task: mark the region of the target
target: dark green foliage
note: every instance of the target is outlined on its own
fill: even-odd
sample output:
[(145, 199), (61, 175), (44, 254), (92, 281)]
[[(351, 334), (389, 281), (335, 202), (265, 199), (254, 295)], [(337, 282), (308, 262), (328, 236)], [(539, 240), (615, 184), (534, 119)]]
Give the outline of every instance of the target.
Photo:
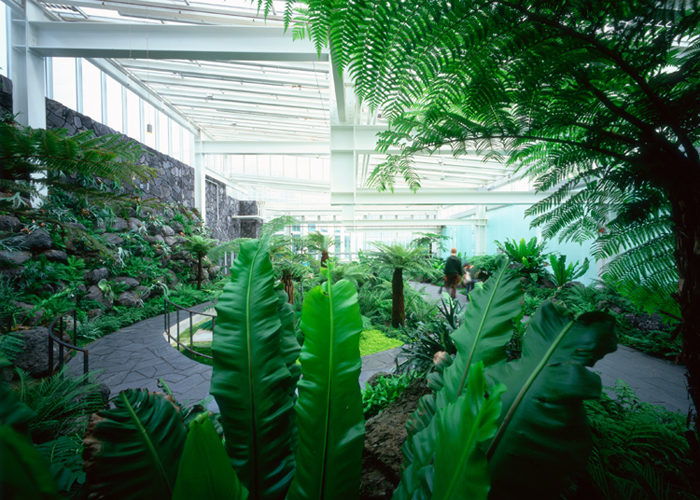
[(397, 399), (401, 393), (411, 382), (415, 377), (414, 373), (407, 373), (397, 376), (389, 376), (378, 378), (374, 386), (366, 385), (362, 392), (362, 396), (364, 416), (365, 421), (378, 414), (392, 402)]
[(550, 262), (552, 271), (551, 278), (554, 284), (561, 289), (569, 283), (582, 276), (586, 273), (589, 267), (589, 262), (586, 257), (580, 266), (578, 260), (574, 265), (571, 261), (567, 267), (566, 262), (566, 255), (561, 255), (558, 257), (552, 254), (550, 257)]
[(105, 405), (98, 391), (97, 383), (93, 382), (91, 373), (77, 378), (68, 377), (68, 367), (65, 367), (62, 371), (42, 380), (35, 381), (24, 371), (17, 369), (20, 378), (15, 387), (19, 400), (34, 412), (34, 416), (28, 421), (32, 439), (36, 443), (41, 443), (55, 439), (59, 436), (82, 432), (87, 424), (87, 417)]
[(518, 243), (516, 240), (507, 240), (503, 243), (495, 241), (496, 246), (508, 256), (511, 262), (519, 266), (519, 271), (523, 276), (528, 277), (534, 274), (543, 274), (546, 258), (544, 252), (545, 242), (538, 243), (536, 238), (533, 237), (528, 243), (523, 237)]
[(78, 491), (85, 481), (85, 474), (82, 469), (82, 458), (83, 446), (82, 435), (74, 434), (75, 435), (61, 436), (54, 440), (43, 443), (38, 445), (38, 449), (50, 465), (49, 469), (61, 495), (66, 498), (73, 497)]
[(639, 401), (633, 390), (623, 382), (618, 380), (612, 398), (604, 392), (598, 401), (586, 401), (585, 405), (594, 436), (594, 448), (588, 463), (587, 473), (578, 478), (572, 491), (566, 495), (566, 500), (607, 500), (630, 499), (641, 500), (666, 498), (695, 499), (700, 493), (700, 472), (696, 469), (688, 443), (684, 436), (686, 428), (686, 418), (683, 414), (667, 411), (663, 407)]

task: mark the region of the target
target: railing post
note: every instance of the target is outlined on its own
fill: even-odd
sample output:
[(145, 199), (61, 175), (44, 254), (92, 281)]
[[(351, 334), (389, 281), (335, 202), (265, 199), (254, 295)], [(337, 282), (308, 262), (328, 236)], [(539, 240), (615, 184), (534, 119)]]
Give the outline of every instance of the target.
[(190, 332), (190, 353), (191, 359), (194, 359), (193, 340), (194, 331), (193, 330), (193, 315), (192, 311), (189, 311)]
[(63, 346), (62, 343), (59, 343), (59, 370), (60, 372), (63, 368), (64, 358)]

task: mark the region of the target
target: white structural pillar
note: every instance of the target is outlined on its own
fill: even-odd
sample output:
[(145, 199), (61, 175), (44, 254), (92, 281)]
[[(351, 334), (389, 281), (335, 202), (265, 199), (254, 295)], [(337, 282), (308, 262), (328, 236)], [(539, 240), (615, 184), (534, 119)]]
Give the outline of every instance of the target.
[[(487, 233), (487, 224), (475, 225), (475, 249), (477, 255), (482, 255), (486, 253)], [(486, 209), (486, 205), (477, 205), (476, 208), (476, 218), (485, 221), (487, 220)]]
[(200, 212), (202, 220), (206, 223), (206, 172), (204, 159), (204, 155), (202, 152), (202, 141), (200, 136), (194, 139), (194, 159), (193, 163), (195, 180), (194, 186), (195, 192), (195, 206)]
[(11, 37), (12, 43), (12, 58), (11, 77), (13, 84), (13, 111), (17, 116), (17, 121), (22, 125), (37, 128), (46, 128), (46, 109), (45, 100), (46, 92), (45, 85), (46, 77), (45, 70), (46, 64), (43, 56), (29, 49), (37, 36), (29, 20), (41, 20), (45, 17), (37, 5), (31, 2), (26, 2), (26, 10), (23, 14), (16, 9), (12, 9)]

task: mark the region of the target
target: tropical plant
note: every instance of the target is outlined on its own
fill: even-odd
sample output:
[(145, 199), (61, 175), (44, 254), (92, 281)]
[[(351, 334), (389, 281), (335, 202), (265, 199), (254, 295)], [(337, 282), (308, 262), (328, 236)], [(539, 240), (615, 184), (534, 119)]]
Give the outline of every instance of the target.
[(197, 289), (201, 291), (202, 277), (202, 261), (209, 251), (217, 246), (218, 242), (215, 240), (203, 237), (198, 235), (195, 235), (187, 238), (183, 245), (185, 248), (196, 256), (198, 264), (197, 281)]
[(537, 190), (553, 192), (526, 211), (543, 230), (543, 237), (582, 241), (605, 234), (612, 227), (636, 228), (603, 253), (630, 249), (659, 234), (649, 224), (667, 211), (670, 218), (678, 280), (677, 299), (682, 319), (682, 337), (692, 399), (700, 407), (700, 266), (694, 252), (700, 233), (700, 153), (700, 119), (694, 105), (700, 84), (696, 71), (700, 62), (700, 15), (694, 2), (640, 0), (571, 2), (561, 3), (489, 1), (426, 3), (418, 1), (360, 2), (337, 0), (308, 2), (311, 33), (318, 47), (331, 44), (337, 69), (346, 69), (353, 78), (355, 91), (370, 107), (379, 108), (390, 123), (380, 142), (381, 151), (396, 144), (401, 153), (389, 156), (371, 175), (369, 184), (382, 188), (393, 187), (394, 177), (401, 174), (412, 189), (420, 186), (412, 158), (417, 153), (450, 146), (456, 156), (475, 150), (489, 158), (505, 159), (533, 176)]
[(445, 250), (444, 242), (449, 241), (450, 237), (439, 234), (432, 233), (417, 232), (413, 234), (416, 236), (412, 241), (416, 246), (428, 246), (428, 255), (431, 256), (433, 255), (433, 245), (436, 245), (441, 252)]
[(584, 275), (588, 270), (589, 266), (589, 262), (586, 257), (580, 266), (578, 260), (575, 264), (571, 262), (566, 266), (566, 256), (564, 255), (557, 256), (553, 254), (550, 257), (550, 262), (552, 271), (551, 278), (554, 284), (560, 289), (564, 287), (569, 283)]
[(321, 267), (325, 267), (326, 262), (329, 258), (329, 250), (335, 246), (336, 242), (334, 235), (324, 235), (318, 231), (307, 234), (308, 249), (312, 251), (320, 252), (321, 256), (320, 263)]
[(406, 271), (408, 275), (415, 275), (430, 271), (431, 268), (426, 259), (426, 249), (411, 243), (404, 245), (397, 243), (389, 244), (374, 242), (375, 250), (369, 254), (378, 267), (392, 272), (392, 326), (397, 327), (405, 324), (406, 316), (405, 310), (404, 287), (403, 272)]
[(362, 391), (362, 396), (364, 416), (366, 420), (378, 414), (398, 397), (403, 391), (413, 381), (415, 376), (412, 372), (403, 374), (397, 376), (389, 375), (377, 378), (373, 385), (367, 384)]
[[(530, 277), (544, 272), (545, 260), (546, 258), (544, 252), (545, 242), (538, 243), (536, 238), (533, 237), (528, 243), (523, 237), (519, 243), (514, 240), (507, 240), (503, 243), (495, 241), (496, 246), (507, 255), (512, 262), (519, 265), (521, 274), (526, 277)], [(538, 280), (535, 276), (534, 281)]]
[[(472, 292), (472, 300), (465, 310), (465, 323), (451, 336), (458, 348), (454, 362), (440, 374), (432, 375), (431, 385), (437, 394), (421, 398), (418, 410), (407, 421), (408, 437), (403, 447), (405, 471), (394, 498), (428, 498), (437, 493), (437, 473), (434, 481), (427, 480), (438, 463), (440, 441), (436, 436), (440, 426), (439, 412), (461, 398), (476, 360), (480, 360), (490, 377), (504, 384), (503, 410), (497, 418), (497, 429), (483, 446), (491, 480), (490, 499), (510, 498), (513, 491), (525, 491), (534, 498), (557, 498), (568, 485), (570, 475), (579, 471), (585, 466), (591, 446), (590, 434), (582, 403), (584, 399), (598, 398), (601, 389), (600, 378), (585, 368), (616, 348), (612, 318), (601, 312), (586, 313), (576, 317), (566, 310), (548, 302), (542, 305), (530, 322), (523, 343), (522, 357), (509, 363), (504, 345), (513, 337), (512, 319), (520, 315), (520, 279), (507, 271), (507, 262), (503, 259), (501, 267), (484, 286)], [(565, 447), (559, 439), (567, 439)]]

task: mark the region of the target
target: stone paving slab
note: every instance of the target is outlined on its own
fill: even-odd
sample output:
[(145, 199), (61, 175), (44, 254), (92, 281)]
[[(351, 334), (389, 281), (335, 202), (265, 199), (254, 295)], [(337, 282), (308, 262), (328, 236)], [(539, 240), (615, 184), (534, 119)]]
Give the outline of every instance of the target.
[[(89, 345), (90, 370), (101, 370), (96, 380), (110, 387), (112, 398), (126, 388), (143, 388), (153, 391), (160, 390), (157, 385), (160, 378), (168, 385), (176, 399), (182, 403), (194, 403), (208, 398), (212, 367), (195, 362), (179, 352), (168, 343), (163, 335), (164, 325), (163, 315), (143, 321), (102, 338)], [(671, 410), (686, 412), (690, 404), (685, 386), (684, 368), (644, 354), (621, 345), (617, 351), (607, 356), (592, 368), (600, 374), (604, 386), (612, 387), (617, 379), (623, 380), (636, 391), (641, 400), (662, 405)], [(377, 371), (393, 372), (395, 365), (394, 358), (401, 348), (391, 350), (363, 357), (360, 379), (361, 386)], [(411, 285), (419, 289), (424, 288), (427, 295), (434, 300), (440, 300), (439, 286), (415, 283)], [(82, 356), (78, 356), (68, 363), (73, 374), (82, 374)], [(211, 304), (203, 304), (193, 309), (199, 312), (211, 307)], [(207, 406), (212, 410), (219, 410), (213, 397)], [(467, 299), (458, 295), (463, 303)], [(170, 315), (174, 325), (175, 316)]]

